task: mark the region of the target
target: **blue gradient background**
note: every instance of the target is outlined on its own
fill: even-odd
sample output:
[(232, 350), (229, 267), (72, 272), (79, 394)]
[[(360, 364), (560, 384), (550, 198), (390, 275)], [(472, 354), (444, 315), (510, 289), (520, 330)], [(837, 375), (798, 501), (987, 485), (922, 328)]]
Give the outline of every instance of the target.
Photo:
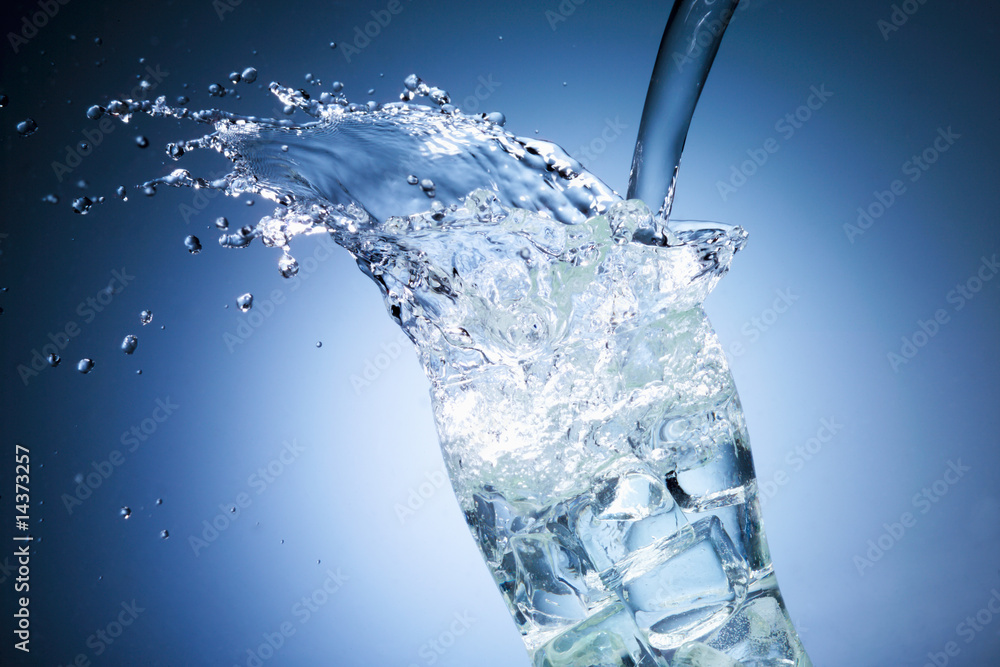
[[(296, 630), (264, 665), (525, 666), (528, 658), (446, 485), (401, 520), (397, 510), (442, 468), (423, 373), (408, 349), (358, 391), (351, 381), (398, 338), (375, 289), (341, 250), (293, 283), (281, 279), (270, 249), (224, 250), (215, 243), (214, 217), (226, 214), (233, 227), (254, 222), (272, 206), (213, 198), (185, 224), (182, 211), (197, 203), (191, 190), (164, 190), (147, 199), (131, 186), (173, 168), (161, 147), (168, 141), (200, 135), (205, 126), (144, 118), (114, 128), (61, 184), (50, 166), (97, 124), (84, 117), (87, 106), (127, 94), (148, 64), (169, 73), (152, 94), (190, 95), (191, 105), (273, 115), (269, 80), (305, 87), (304, 74), (345, 82), (351, 98), (394, 99), (409, 72), (447, 89), (460, 105), (490, 76), (497, 85), (480, 110), (503, 110), (513, 133), (549, 138), (580, 157), (597, 174), (623, 193), (647, 83), (670, 3), (585, 1), (552, 28), (545, 11), (559, 12), (559, 3), (410, 3), (349, 63), (343, 47), (385, 2), (294, 3), (289, 10), (245, 0), (220, 18), (211, 2), (93, 3), (70, 1), (17, 54), (4, 38), (0, 90), (11, 98), (0, 114), (4, 214), (0, 223), (0, 301), (3, 540), (13, 534), (13, 453), (15, 442), (30, 447), (34, 546), (31, 564), (32, 653), (12, 651), (13, 576), (7, 547), (2, 551), (2, 665), (66, 665), (82, 654), (94, 665), (238, 665), (285, 621)], [(889, 2), (802, 3), (747, 0), (731, 24), (694, 118), (678, 185), (675, 216), (740, 223), (751, 241), (706, 306), (727, 350), (744, 403), (760, 480), (784, 479), (765, 505), (766, 527), (779, 580), (796, 625), (816, 665), (923, 665), (952, 640), (960, 652), (947, 664), (983, 666), (1000, 658), (1000, 617), (969, 637), (956, 626), (985, 607), (1000, 584), (1000, 423), (997, 388), (1000, 280), (992, 280), (958, 312), (946, 296), (999, 250), (998, 9), (991, 3), (929, 0), (886, 41), (876, 25), (893, 11)], [(166, 398), (180, 407), (71, 514), (61, 499), (87, 474)], [(71, 320), (82, 329), (65, 347), (62, 365), (22, 382), (17, 369)], [(232, 304), (246, 290), (257, 295), (256, 313), (274, 289), (284, 300), (232, 353), (223, 338), (247, 318)], [(842, 227), (899, 177), (908, 189), (867, 232), (850, 243)], [(781, 148), (726, 201), (716, 185), (771, 136)], [(915, 184), (900, 172), (904, 162), (932, 144), (940, 126), (962, 136)], [(951, 319), (896, 373), (886, 358), (941, 308)], [(133, 600), (145, 611), (100, 656), (88, 638)], [(244, 492), (252, 502), (197, 556), (188, 541)], [(834, 95), (789, 139), (774, 126), (823, 84)], [(91, 323), (76, 310), (122, 268), (135, 277)], [(972, 468), (924, 514), (912, 499), (956, 461)], [(906, 511), (917, 519), (878, 561), (859, 573), (856, 561)], [(249, 478), (293, 439), (304, 449), (260, 494)], [(816, 434), (824, 417), (843, 426), (800, 470), (786, 457)], [(243, 99), (208, 97), (207, 86), (251, 64), (259, 70), (258, 84), (234, 86)], [(294, 606), (338, 569), (347, 580), (304, 621)], [(2, 34), (19, 30), (36, 3), (5, 4)], [(219, 156), (194, 154), (180, 164), (202, 175), (226, 168)], [(85, 217), (69, 210), (79, 194), (110, 196)], [(798, 298), (775, 321), (768, 318), (778, 289)], [(601, 130), (617, 120), (626, 129), (599, 151)], [(139, 335), (138, 351), (128, 358), (117, 347), (126, 333)], [(292, 249), (301, 260), (316, 251), (316, 240), (298, 239)], [(41, 129), (24, 139), (13, 128), (29, 115)], [(206, 249), (191, 257), (181, 240), (199, 234)], [(98, 364), (86, 377), (73, 368), (86, 355)], [(111, 197), (119, 183), (133, 191), (127, 204)], [(138, 325), (144, 307), (156, 313), (151, 326)], [(136, 133), (150, 137), (150, 149), (135, 147)], [(49, 192), (62, 198), (56, 206), (39, 201)]]

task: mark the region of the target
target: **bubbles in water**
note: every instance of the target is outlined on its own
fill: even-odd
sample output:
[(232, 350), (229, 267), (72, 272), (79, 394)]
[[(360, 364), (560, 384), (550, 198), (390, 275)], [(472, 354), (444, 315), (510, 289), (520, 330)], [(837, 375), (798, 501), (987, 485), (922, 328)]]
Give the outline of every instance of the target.
[(60, 356), (54, 353), (50, 353), (46, 358), (48, 363), (52, 368), (56, 367), (60, 364), (61, 360)]
[(257, 70), (252, 67), (248, 67), (242, 71), (242, 79), (244, 82), (249, 84), (255, 82), (257, 78)]
[(253, 300), (253, 295), (250, 293), (245, 293), (237, 298), (236, 302), (239, 308), (243, 312), (248, 312), (252, 308)]
[(88, 108), (86, 113), (87, 117), (93, 120), (97, 120), (101, 118), (105, 113), (105, 109), (101, 106), (95, 104)]
[(166, 529), (164, 529), (160, 531), (160, 537), (161, 539), (165, 539), (169, 538), (169, 531)]
[(84, 196), (73, 200), (72, 207), (75, 212), (82, 215), (87, 214), (94, 204), (88, 197)]
[(127, 506), (123, 506), (120, 510), (120, 515), (122, 518), (127, 520), (131, 516), (132, 510)]
[(153, 312), (150, 310), (143, 310), (140, 314), (139, 318), (141, 325), (147, 325), (152, 321), (153, 317)]
[(121, 344), (121, 348), (125, 354), (130, 355), (135, 351), (137, 347), (138, 341), (137, 336), (129, 334), (125, 336)]
[(227, 218), (223, 217), (219, 217), (215, 220), (215, 224), (217, 228), (224, 230), (228, 229), (229, 222), (228, 222)]
[(240, 82), (242, 78), (241, 73), (234, 71), (229, 74), (229, 79), (232, 83), (236, 84)]
[(28, 136), (34, 133), (38, 128), (34, 120), (27, 118), (16, 125), (17, 132), (22, 136)]
[(208, 87), (208, 91), (210, 95), (217, 97), (224, 97), (228, 92), (225, 87), (217, 83), (213, 83)]
[(149, 140), (145, 136), (139, 135), (135, 137), (135, 141), (136, 145), (140, 148), (147, 148), (149, 145)]
[(94, 361), (88, 358), (84, 358), (79, 361), (77, 365), (77, 369), (80, 373), (84, 374), (88, 374), (93, 369), (95, 365)]
[(196, 236), (192, 235), (188, 235), (183, 242), (185, 246), (191, 254), (197, 254), (201, 251), (202, 247), (200, 241)]

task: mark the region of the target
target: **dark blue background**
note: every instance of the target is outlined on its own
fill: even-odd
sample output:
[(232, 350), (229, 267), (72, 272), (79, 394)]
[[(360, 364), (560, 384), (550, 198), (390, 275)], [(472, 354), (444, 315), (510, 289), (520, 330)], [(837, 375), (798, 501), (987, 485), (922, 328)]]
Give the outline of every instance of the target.
[[(161, 149), (168, 141), (200, 135), (206, 126), (144, 118), (114, 127), (61, 183), (52, 165), (99, 125), (84, 116), (88, 105), (127, 95), (148, 66), (164, 74), (151, 95), (190, 95), (192, 106), (274, 115), (268, 81), (307, 87), (304, 75), (345, 82), (351, 99), (393, 100), (409, 72), (447, 89), (467, 111), (502, 110), (514, 133), (554, 139), (623, 193), (647, 83), (670, 3), (563, 2), (493, 3), (406, 1), (364, 49), (344, 49), (387, 2), (268, 3), (245, 0), (221, 15), (212, 2), (98, 3), (70, 0), (24, 45), (3, 39), (0, 122), (4, 177), (0, 243), (2, 415), (1, 539), (13, 536), (13, 451), (16, 442), (30, 447), (34, 547), (31, 565), (31, 658), (12, 651), (12, 575), (0, 569), (3, 590), (2, 664), (65, 665), (81, 654), (94, 665), (238, 665), (284, 622), (295, 631), (264, 665), (527, 665), (526, 653), (447, 488), (432, 484), (442, 467), (422, 373), (409, 349), (396, 354), (398, 336), (373, 287), (341, 250), (291, 282), (280, 279), (272, 249), (224, 250), (215, 243), (214, 218), (225, 214), (234, 226), (252, 223), (272, 207), (166, 189), (147, 199), (132, 186), (174, 168)], [(781, 587), (805, 644), (817, 665), (922, 665), (953, 642), (950, 665), (991, 665), (1000, 655), (1000, 617), (973, 631), (958, 624), (981, 611), (1000, 587), (1000, 521), (997, 389), (1000, 279), (989, 280), (959, 311), (947, 295), (998, 251), (998, 10), (990, 3), (923, 2), (900, 29), (883, 35), (877, 24), (893, 12), (891, 2), (801, 3), (746, 0), (730, 26), (691, 127), (674, 215), (744, 225), (751, 240), (706, 306), (727, 350), (747, 414), (759, 478), (766, 485), (766, 526)], [(17, 370), (71, 322), (79, 326), (58, 367), (23, 380)], [(125, 461), (70, 514), (62, 499), (117, 448)], [(907, 188), (853, 243), (843, 229), (898, 178)], [(960, 136), (915, 183), (902, 168), (949, 127)], [(724, 200), (718, 186), (771, 137), (780, 148)], [(89, 638), (134, 600), (143, 611), (100, 656)], [(893, 369), (888, 357), (941, 309), (947, 318), (911, 359)], [(189, 542), (243, 493), (251, 502), (197, 555)], [(153, 416), (158, 398), (178, 406), (133, 453), (121, 435)], [(790, 135), (777, 124), (809, 99), (813, 85), (834, 94)], [(252, 64), (260, 78), (220, 101), (207, 87)], [(295, 605), (339, 569), (343, 585), (305, 618)], [(86, 306), (123, 267), (133, 278), (90, 322)], [(971, 468), (932, 505), (913, 497), (942, 478), (950, 462)], [(261, 316), (274, 289), (281, 300), (255, 327), (233, 304), (239, 293), (254, 292)], [(303, 449), (265, 488), (252, 475), (279, 457), (286, 440)], [(4, 6), (3, 35), (20, 30), (39, 5), (20, 1)], [(794, 450), (820, 434), (823, 418), (837, 423), (836, 433), (799, 464)], [(207, 176), (227, 167), (222, 157), (189, 155), (181, 165)], [(82, 194), (110, 196), (85, 217), (72, 213), (69, 202)], [(325, 251), (309, 238), (292, 244), (300, 260)], [(38, 133), (22, 139), (14, 126), (28, 116), (38, 122)], [(205, 251), (192, 257), (182, 242), (189, 233), (201, 236)], [(880, 539), (888, 549), (869, 566), (859, 563)], [(118, 350), (129, 332), (140, 338), (133, 357)], [(82, 356), (98, 364), (88, 376), (73, 368)], [(120, 183), (131, 190), (127, 204), (110, 197)], [(772, 310), (780, 290), (792, 304), (782, 313)], [(886, 531), (908, 511), (913, 525)], [(137, 320), (145, 307), (156, 314), (148, 327)], [(143, 151), (132, 140), (141, 132), (152, 144)], [(253, 334), (232, 345), (241, 325)]]

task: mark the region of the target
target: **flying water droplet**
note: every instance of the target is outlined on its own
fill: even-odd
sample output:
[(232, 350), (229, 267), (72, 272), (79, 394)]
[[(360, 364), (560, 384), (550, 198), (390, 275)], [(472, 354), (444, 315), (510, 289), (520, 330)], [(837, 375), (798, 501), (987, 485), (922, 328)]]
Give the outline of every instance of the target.
[(411, 185), (415, 185), (418, 184), (419, 180), (415, 175), (411, 174), (407, 176), (407, 183)]
[(60, 356), (54, 353), (50, 353), (46, 359), (48, 363), (52, 368), (56, 367), (60, 364), (61, 360)]
[(95, 365), (94, 361), (88, 358), (84, 358), (79, 361), (77, 365), (77, 369), (80, 373), (84, 374), (88, 374), (93, 369)]
[(321, 348), (323, 344), (322, 341), (317, 341), (316, 343), (316, 347), (319, 348)]
[(290, 278), (298, 273), (299, 269), (299, 265), (296, 259), (290, 255), (285, 254), (280, 258), (278, 263), (279, 273), (285, 278)]
[(119, 186), (116, 191), (116, 196), (123, 201), (127, 201), (127, 191), (125, 186)]
[(228, 92), (225, 87), (217, 83), (212, 83), (208, 88), (209, 94), (216, 97), (224, 97)]
[(249, 84), (255, 82), (257, 78), (257, 70), (252, 67), (248, 67), (242, 71), (242, 79), (244, 82)]
[(123, 519), (127, 520), (131, 515), (132, 511), (128, 506), (123, 506), (120, 510), (120, 515)]
[(140, 148), (147, 148), (149, 145), (149, 140), (144, 136), (140, 135), (135, 137), (135, 141), (136, 145)]
[(105, 113), (105, 109), (101, 106), (95, 104), (88, 108), (86, 113), (87, 117), (93, 120), (97, 120), (101, 118)]
[(142, 310), (139, 317), (141, 325), (147, 325), (152, 321), (153, 317), (153, 312), (149, 310)]
[(0, 108), (6, 107), (9, 102), (9, 97), (5, 94), (0, 94)]
[(130, 355), (136, 350), (138, 342), (137, 336), (129, 334), (131, 335), (126, 335), (121, 344), (121, 348), (125, 354)]
[(16, 125), (17, 132), (22, 136), (28, 136), (34, 133), (38, 128), (34, 120), (27, 118)]
[(229, 79), (234, 85), (240, 82), (242, 78), (241, 73), (234, 71), (229, 74)]
[(79, 214), (84, 215), (88, 213), (93, 205), (92, 200), (85, 196), (73, 200), (72, 207), (74, 211)]
[(51, 193), (46, 195), (42, 198), (42, 202), (53, 204), (57, 204), (59, 201), (59, 197), (56, 195)]
[(248, 312), (252, 308), (253, 300), (253, 295), (250, 293), (245, 293), (237, 298), (236, 302), (239, 308), (243, 312)]
[(162, 505), (163, 501), (163, 499), (162, 498), (158, 498), (155, 502), (156, 505)]
[(200, 241), (196, 236), (192, 235), (188, 235), (183, 242), (185, 246), (191, 254), (197, 254), (201, 251), (202, 247)]
[(227, 218), (223, 217), (218, 217), (215, 222), (216, 227), (220, 229), (224, 230), (228, 229), (229, 224)]
[(160, 531), (160, 537), (161, 539), (165, 539), (169, 538), (169, 531), (166, 529), (164, 529)]

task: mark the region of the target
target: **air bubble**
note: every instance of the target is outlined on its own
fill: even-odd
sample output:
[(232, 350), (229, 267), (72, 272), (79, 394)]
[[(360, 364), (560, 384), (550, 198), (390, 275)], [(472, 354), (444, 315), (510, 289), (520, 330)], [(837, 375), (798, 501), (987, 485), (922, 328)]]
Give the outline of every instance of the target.
[(129, 334), (125, 336), (121, 344), (121, 349), (125, 354), (130, 355), (136, 350), (138, 342), (137, 336)]
[(79, 361), (77, 365), (77, 369), (80, 373), (84, 374), (88, 374), (93, 369), (95, 365), (94, 361), (88, 358), (84, 358)]
[(236, 301), (237, 305), (242, 312), (248, 312), (252, 308), (253, 300), (253, 295), (250, 293), (245, 293), (237, 298)]
[(150, 310), (143, 310), (140, 314), (139, 318), (141, 325), (147, 325), (152, 321), (153, 317), (153, 312)]
[(188, 235), (184, 240), (184, 244), (188, 251), (192, 254), (197, 254), (201, 251), (202, 247), (200, 241), (196, 236), (192, 235)]

